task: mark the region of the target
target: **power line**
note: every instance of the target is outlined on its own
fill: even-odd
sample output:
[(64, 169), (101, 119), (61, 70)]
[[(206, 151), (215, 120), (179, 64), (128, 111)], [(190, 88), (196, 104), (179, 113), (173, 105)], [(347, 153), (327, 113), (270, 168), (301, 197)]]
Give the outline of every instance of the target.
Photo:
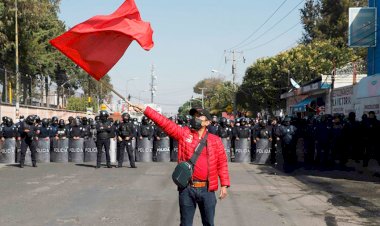
[(245, 39), (236, 45), (228, 49), (229, 50), (233, 49), (239, 46), (250, 39), (253, 35), (254, 35), (269, 21), (278, 11), (287, 1), (288, 0), (284, 0), (276, 10), (265, 20), (263, 24), (262, 24), (254, 31)]
[(285, 34), (293, 29), (301, 23), (299, 21), (298, 23), (294, 25), (287, 30), (277, 36), (270, 40), (266, 42), (251, 48), (247, 49), (243, 50), (245, 51), (248, 51), (256, 49), (266, 45), (279, 38)]
[(286, 18), (295, 10), (296, 10), (301, 3), (305, 1), (303, 0), (302, 0), (293, 8), (283, 17), (279, 20), (273, 25), (258, 37), (255, 39), (247, 43), (242, 46), (241, 46), (237, 49), (241, 49), (251, 44), (260, 39), (266, 34), (274, 28), (279, 24)]

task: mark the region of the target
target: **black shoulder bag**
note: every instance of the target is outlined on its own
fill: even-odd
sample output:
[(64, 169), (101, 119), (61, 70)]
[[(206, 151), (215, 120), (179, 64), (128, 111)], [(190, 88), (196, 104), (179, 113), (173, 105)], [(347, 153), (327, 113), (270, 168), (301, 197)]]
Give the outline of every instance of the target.
[(204, 137), (199, 143), (194, 152), (190, 160), (179, 163), (174, 170), (172, 174), (172, 179), (175, 184), (181, 189), (183, 189), (187, 187), (192, 177), (193, 173), (193, 169), (196, 162), (200, 154), (207, 142), (207, 140), (208, 132)]

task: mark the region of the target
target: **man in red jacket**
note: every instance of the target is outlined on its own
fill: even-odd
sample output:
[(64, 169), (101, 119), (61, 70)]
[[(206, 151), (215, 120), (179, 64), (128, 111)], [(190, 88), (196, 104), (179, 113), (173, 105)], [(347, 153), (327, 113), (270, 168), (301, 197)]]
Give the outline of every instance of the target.
[[(224, 199), (227, 195), (227, 189), (230, 185), (228, 167), (226, 154), (221, 139), (217, 136), (209, 133), (207, 137), (207, 144), (203, 149), (194, 167), (194, 171), (191, 183), (185, 189), (179, 190), (179, 201), (181, 220), (181, 226), (185, 226), (192, 225), (197, 203), (200, 210), (203, 225), (214, 226), (214, 221), (216, 201), (215, 193), (218, 189), (218, 178), (220, 181), (221, 187), (219, 199)], [(208, 111), (204, 109), (190, 110), (193, 117), (190, 123), (190, 127), (181, 127), (149, 107), (145, 107), (141, 105), (136, 105), (135, 110), (142, 112), (159, 126), (170, 136), (178, 141), (178, 162), (188, 161), (193, 154), (197, 145), (207, 132), (207, 127), (212, 119)]]

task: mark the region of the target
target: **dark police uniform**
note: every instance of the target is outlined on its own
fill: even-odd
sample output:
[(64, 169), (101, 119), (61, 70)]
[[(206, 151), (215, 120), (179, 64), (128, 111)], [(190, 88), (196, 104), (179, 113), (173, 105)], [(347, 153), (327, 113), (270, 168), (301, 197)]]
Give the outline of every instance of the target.
[(36, 167), (36, 144), (35, 139), (38, 132), (37, 128), (34, 125), (34, 119), (31, 117), (29, 115), (25, 121), (26, 122), (22, 122), (20, 127), (21, 147), (21, 152), (20, 167), (22, 168), (24, 167), (25, 157), (27, 150), (28, 146), (31, 152), (32, 163), (33, 167)]
[(99, 121), (96, 126), (97, 136), (97, 163), (96, 168), (100, 168), (102, 152), (102, 148), (104, 147), (105, 148), (106, 160), (108, 169), (109, 168), (111, 168), (110, 157), (109, 151), (110, 147), (110, 135), (112, 130), (111, 125), (109, 121), (105, 120), (106, 121)]
[(127, 149), (129, 161), (132, 168), (136, 168), (133, 151), (132, 142), (133, 138), (136, 136), (135, 131), (133, 124), (134, 123), (130, 121), (126, 122), (124, 121), (119, 124), (119, 125), (117, 129), (117, 133), (121, 140), (121, 142), (119, 138), (118, 153), (118, 167), (122, 167), (123, 162), (124, 158), (124, 152), (125, 148)]

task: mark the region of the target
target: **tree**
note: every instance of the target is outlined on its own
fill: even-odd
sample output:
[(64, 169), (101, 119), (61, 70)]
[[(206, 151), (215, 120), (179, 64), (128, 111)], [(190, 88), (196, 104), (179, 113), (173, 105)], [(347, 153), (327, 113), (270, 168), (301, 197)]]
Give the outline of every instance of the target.
[(301, 39), (302, 44), (308, 44), (315, 40), (335, 40), (335, 43), (339, 46), (347, 46), (348, 34), (348, 15), (349, 7), (368, 6), (368, 0), (342, 0), (338, 1), (334, 0), (307, 0), (304, 5), (304, 7), (300, 10), (301, 14), (301, 21), (303, 25), (304, 29), (303, 37)]
[[(30, 82), (38, 79), (42, 83), (43, 81), (46, 95), (48, 95), (51, 82), (56, 82), (59, 88), (69, 78), (76, 76), (83, 78), (88, 77), (86, 73), (75, 65), (72, 61), (50, 45), (49, 41), (58, 36), (66, 31), (66, 27), (63, 21), (58, 19), (60, 0), (18, 0), (19, 50), (19, 66), (22, 95), (22, 102), (26, 103), (27, 97), (31, 98), (32, 90), (34, 86)], [(9, 72), (9, 80), (12, 82), (13, 90), (15, 85), (15, 5), (15, 0), (1, 0), (0, 5), (0, 67), (5, 67)], [(73, 80), (65, 84), (65, 87), (75, 90), (82, 88), (89, 91), (89, 87), (96, 87), (95, 83), (84, 88), (82, 80)], [(104, 88), (101, 94), (99, 89), (92, 92), (102, 98), (109, 96), (110, 91)], [(110, 81), (109, 77), (104, 79), (108, 85)], [(39, 95), (42, 96), (42, 90), (39, 90)], [(61, 95), (58, 87), (58, 96)]]
[[(193, 88), (195, 93), (201, 94), (202, 92), (200, 88), (208, 88), (204, 90), (204, 97), (205, 95), (204, 102), (205, 108), (209, 109), (211, 114), (217, 115), (221, 115), (222, 112), (226, 111), (226, 108), (232, 104), (233, 94), (233, 86), (231, 82), (225, 81), (221, 78), (208, 78), (198, 82)], [(197, 98), (188, 101), (183, 104), (178, 110), (180, 115), (187, 115), (189, 110), (190, 110), (190, 106), (194, 108), (202, 108), (201, 98)]]
[(262, 110), (265, 110), (273, 114), (274, 111), (285, 107), (285, 102), (280, 99), (280, 95), (290, 90), (289, 83), (289, 78), (295, 79), (298, 83), (302, 83), (310, 81), (314, 79), (321, 74), (330, 74), (335, 65), (338, 68), (343, 66), (350, 62), (358, 60), (358, 56), (356, 56), (352, 48), (336, 46), (333, 41), (314, 41), (310, 44), (306, 45), (301, 44), (296, 47), (272, 57), (259, 59), (247, 69), (241, 86), (238, 91), (237, 98), (237, 104), (242, 109), (258, 112)]

